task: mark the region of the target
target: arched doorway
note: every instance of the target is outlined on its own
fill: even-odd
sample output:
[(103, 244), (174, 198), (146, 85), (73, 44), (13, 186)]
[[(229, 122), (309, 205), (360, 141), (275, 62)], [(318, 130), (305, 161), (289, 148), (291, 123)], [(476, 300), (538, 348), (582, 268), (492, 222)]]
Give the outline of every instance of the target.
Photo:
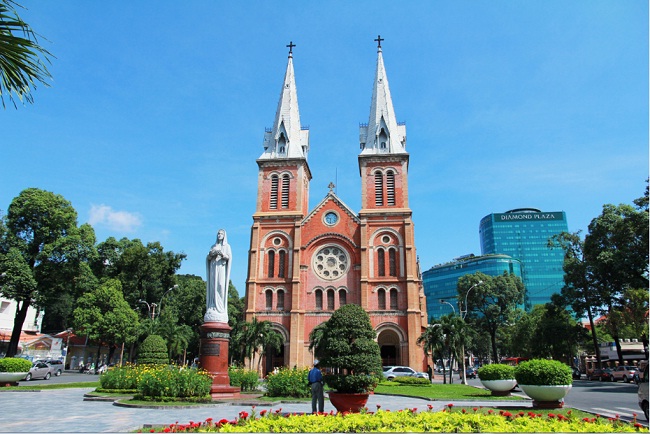
[(271, 346), (267, 347), (262, 362), (262, 375), (265, 376), (276, 368), (278, 368), (288, 365), (285, 356), (287, 354), (286, 350), (289, 344), (289, 335), (286, 329), (280, 324), (276, 323), (272, 323), (272, 329), (282, 335), (283, 343), (280, 347), (279, 351), (272, 347)]
[(379, 332), (377, 340), (380, 348), (382, 364), (384, 366), (401, 365), (400, 340), (398, 333), (394, 330), (388, 329)]

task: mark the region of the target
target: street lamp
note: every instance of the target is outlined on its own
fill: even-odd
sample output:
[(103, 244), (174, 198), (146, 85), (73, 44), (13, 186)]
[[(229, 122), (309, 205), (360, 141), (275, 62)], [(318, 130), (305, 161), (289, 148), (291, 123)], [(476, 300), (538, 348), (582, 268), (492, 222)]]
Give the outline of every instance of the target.
[[(178, 288), (178, 285), (174, 285), (174, 286), (168, 289), (162, 296), (158, 305), (158, 316), (160, 316), (162, 304), (163, 299), (165, 295), (166, 295), (174, 289)], [(155, 306), (154, 309), (155, 311)]]
[[(138, 303), (146, 304), (148, 308), (148, 315), (152, 317), (151, 318), (153, 321), (155, 314), (155, 309), (156, 305), (155, 303), (151, 303), (151, 304), (144, 300), (140, 299), (139, 301), (138, 299)], [(153, 308), (153, 313), (152, 310), (152, 306)]]
[(440, 299), (440, 304), (448, 304), (452, 309), (455, 316), (456, 314), (455, 307), (449, 302), (443, 299)]
[(468, 296), (471, 290), (478, 286), (482, 284), (483, 282), (484, 281), (480, 280), (478, 282), (470, 287), (466, 293), (465, 298), (464, 307), (464, 311), (462, 306), (459, 307), (461, 318), (464, 320), (468, 312)]
[(154, 303), (149, 303), (146, 301), (141, 299), (137, 301), (140, 303), (146, 304), (148, 308), (149, 315), (150, 315), (152, 320), (154, 320), (156, 316), (156, 308), (158, 308), (158, 316), (160, 316), (162, 303), (164, 297), (170, 292), (174, 289), (178, 288), (178, 285), (174, 285), (174, 286), (168, 289), (162, 296), (158, 304)]
[[(470, 287), (466, 293), (465, 297), (465, 301), (464, 305), (463, 305), (459, 306), (460, 316), (463, 322), (465, 322), (465, 319), (468, 312), (468, 295), (471, 290), (483, 283), (480, 279), (478, 282)], [(465, 360), (465, 351), (463, 343), (462, 352), (462, 384), (467, 385), (466, 371)], [(463, 306), (465, 307), (463, 311)]]

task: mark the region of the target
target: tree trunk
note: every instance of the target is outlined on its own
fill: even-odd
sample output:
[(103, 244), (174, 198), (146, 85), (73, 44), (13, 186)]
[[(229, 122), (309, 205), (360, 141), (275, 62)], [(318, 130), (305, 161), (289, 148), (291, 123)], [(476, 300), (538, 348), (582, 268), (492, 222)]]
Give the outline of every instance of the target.
[(491, 330), (490, 333), (492, 351), (493, 363), (499, 363), (496, 341), (496, 330)]
[(101, 348), (101, 341), (98, 341), (98, 346), (96, 358), (95, 363), (95, 368), (93, 374), (95, 374), (98, 372), (100, 356)]
[(28, 309), (30, 305), (29, 300), (23, 300), (22, 302), (18, 302), (15, 316), (14, 321), (14, 325), (8, 348), (5, 357), (14, 357), (18, 352), (18, 347), (20, 340), (20, 336), (23, 325), (26, 318)]
[(444, 359), (441, 353), (441, 357), (440, 360), (442, 365), (443, 375), (443, 384), (446, 384), (447, 382), (446, 373), (446, 369), (444, 361)]

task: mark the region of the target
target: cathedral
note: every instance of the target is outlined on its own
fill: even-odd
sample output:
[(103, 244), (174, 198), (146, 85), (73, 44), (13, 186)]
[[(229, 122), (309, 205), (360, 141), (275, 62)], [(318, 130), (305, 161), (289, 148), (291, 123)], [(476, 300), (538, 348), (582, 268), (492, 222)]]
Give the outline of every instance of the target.
[(334, 311), (345, 304), (358, 304), (368, 312), (380, 346), (383, 365), (406, 365), (420, 371), (427, 369), (423, 349), (415, 343), (427, 324), (426, 306), (414, 239), (414, 227), (408, 201), (408, 177), (409, 155), (406, 150), (406, 125), (396, 120), (381, 48), (382, 39), (378, 38), (377, 62), (368, 123), (360, 125), (360, 150), (358, 157), (362, 209), (357, 214), (336, 195), (332, 184), (323, 200), (313, 209), (309, 210), (309, 189), (312, 176), (308, 165), (309, 129), (301, 127), (292, 55), (293, 44), (289, 43), (289, 57), (273, 127), (265, 131), (262, 155), (256, 160), (259, 167), (257, 205), (252, 224), (246, 288), (246, 320), (268, 321), (285, 338), (282, 351), (267, 350), (261, 363), (263, 375), (279, 366), (309, 367), (315, 358), (309, 350), (309, 335), (315, 326), (328, 320)]

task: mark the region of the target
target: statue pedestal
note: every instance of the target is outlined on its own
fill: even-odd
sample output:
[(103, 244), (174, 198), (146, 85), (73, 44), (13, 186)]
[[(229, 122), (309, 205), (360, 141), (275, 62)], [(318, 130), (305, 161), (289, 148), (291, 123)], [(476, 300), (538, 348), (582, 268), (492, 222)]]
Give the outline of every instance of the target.
[(207, 371), (213, 379), (211, 390), (211, 395), (214, 400), (236, 398), (240, 398), (240, 388), (230, 386), (228, 371), (228, 349), (231, 329), (227, 323), (219, 322), (205, 322), (200, 328), (200, 353), (199, 358), (201, 368)]

